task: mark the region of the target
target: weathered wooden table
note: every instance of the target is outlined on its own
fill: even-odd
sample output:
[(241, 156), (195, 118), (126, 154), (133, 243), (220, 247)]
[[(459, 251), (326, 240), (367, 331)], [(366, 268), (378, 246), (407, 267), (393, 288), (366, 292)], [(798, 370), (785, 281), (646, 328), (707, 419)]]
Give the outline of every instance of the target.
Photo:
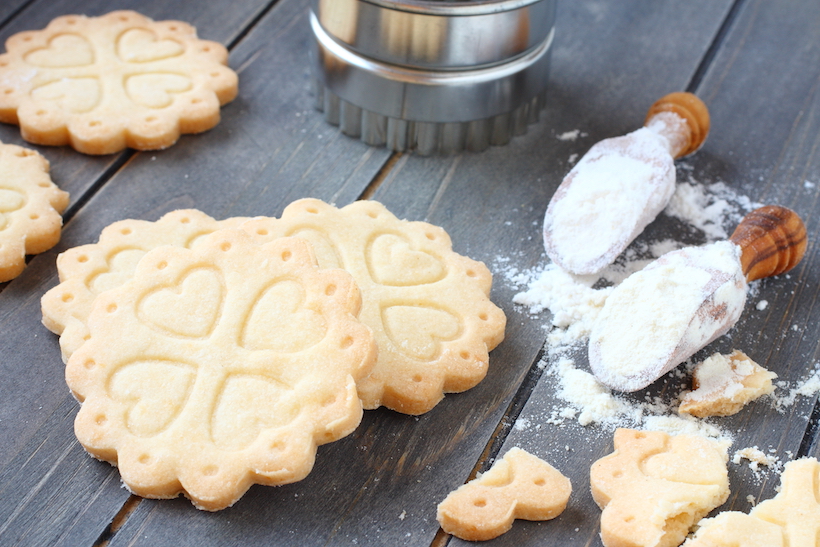
[[(40, 297), (57, 282), (54, 257), (67, 248), (96, 241), (102, 227), (126, 217), (153, 220), (176, 208), (199, 208), (213, 217), (277, 215), (295, 198), (316, 197), (341, 206), (358, 199), (378, 199), (400, 218), (429, 221), (448, 230), (456, 251), (492, 265), (500, 261), (524, 271), (546, 263), (540, 239), (540, 221), (550, 197), (569, 168), (568, 156), (584, 153), (595, 141), (637, 129), (649, 104), (668, 91), (691, 90), (704, 99), (712, 113), (712, 131), (704, 148), (687, 162), (700, 181), (719, 181), (755, 201), (790, 206), (804, 217), (811, 237), (805, 261), (790, 275), (760, 283), (759, 294), (770, 306), (746, 318), (717, 348), (738, 346), (789, 383), (806, 377), (820, 358), (818, 223), (820, 184), (820, 3), (812, 0), (560, 1), (548, 104), (539, 121), (505, 147), (447, 157), (423, 157), (374, 148), (341, 134), (314, 109), (308, 58), (307, 3), (302, 0), (169, 1), (149, 0), (4, 0), (0, 5), (0, 37), (43, 27), (55, 16), (72, 13), (98, 15), (113, 9), (135, 9), (155, 19), (180, 19), (195, 24), (201, 37), (226, 43), (240, 80), (240, 96), (222, 110), (222, 123), (205, 134), (184, 137), (167, 151), (88, 157), (67, 148), (37, 148), (50, 160), (54, 182), (72, 194), (62, 238), (56, 249), (33, 258), (22, 276), (0, 288), (0, 545), (464, 545), (440, 532), (435, 517), (436, 503), (511, 446), (521, 446), (548, 460), (572, 479), (574, 491), (566, 513), (546, 523), (520, 522), (490, 545), (598, 545), (598, 511), (589, 493), (589, 464), (612, 449), (612, 429), (593, 425), (514, 427), (517, 418), (534, 416), (556, 404), (555, 379), (538, 367), (550, 314), (533, 316), (511, 302), (518, 289), (497, 274), (491, 297), (508, 315), (507, 339), (492, 353), (488, 377), (472, 391), (449, 396), (432, 411), (417, 418), (385, 410), (369, 411), (353, 435), (319, 449), (316, 467), (305, 481), (280, 488), (254, 486), (234, 507), (217, 513), (197, 512), (186, 499), (156, 501), (137, 498), (121, 487), (117, 469), (88, 457), (71, 430), (78, 406), (65, 385), (57, 338), (40, 325)], [(720, 423), (735, 434), (735, 448), (751, 446), (775, 450), (781, 459), (820, 455), (820, 407), (815, 396), (799, 398), (782, 413), (762, 402)], [(771, 498), (779, 481), (776, 472), (755, 476), (747, 466), (729, 464), (732, 495), (722, 509), (749, 510), (748, 496)], [(2, 142), (24, 144), (15, 126), (1, 126)], [(575, 142), (555, 138), (574, 128), (584, 132)], [(662, 217), (648, 229), (682, 229)]]

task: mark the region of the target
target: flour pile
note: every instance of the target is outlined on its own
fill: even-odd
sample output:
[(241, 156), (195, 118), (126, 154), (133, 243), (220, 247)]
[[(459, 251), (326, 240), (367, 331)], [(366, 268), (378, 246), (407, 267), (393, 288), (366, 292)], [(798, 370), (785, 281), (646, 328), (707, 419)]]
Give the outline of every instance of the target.
[[(551, 320), (543, 361), (539, 365), (547, 376), (555, 379), (557, 396), (567, 404), (554, 407), (550, 415), (538, 418), (547, 423), (559, 426), (575, 421), (584, 426), (594, 423), (609, 427), (633, 427), (665, 431), (672, 434), (698, 434), (731, 442), (732, 435), (708, 421), (677, 413), (680, 397), (689, 387), (689, 376), (695, 364), (687, 362), (662, 379), (660, 395), (654, 396), (614, 393), (598, 382), (588, 370), (586, 359), (586, 346), (593, 325), (613, 287), (663, 254), (691, 244), (669, 239), (648, 242), (646, 235), (630, 246), (615, 263), (593, 276), (578, 276), (570, 274), (552, 264), (536, 271), (522, 272), (496, 264), (496, 270), (505, 274), (508, 282), (522, 289), (513, 300), (534, 315), (549, 309)], [(692, 237), (704, 243), (725, 239), (745, 215), (760, 205), (737, 193), (723, 183), (704, 184), (691, 179), (691, 167), (682, 162), (677, 169), (688, 176), (688, 181), (678, 183), (676, 191), (662, 215), (676, 219), (691, 229)], [(788, 394), (774, 401), (778, 409), (790, 404), (799, 396), (820, 392), (820, 368), (795, 389), (782, 383), (778, 386)], [(522, 417), (518, 428), (528, 427), (537, 419)], [(751, 284), (749, 297), (754, 297), (759, 288), (756, 282)]]

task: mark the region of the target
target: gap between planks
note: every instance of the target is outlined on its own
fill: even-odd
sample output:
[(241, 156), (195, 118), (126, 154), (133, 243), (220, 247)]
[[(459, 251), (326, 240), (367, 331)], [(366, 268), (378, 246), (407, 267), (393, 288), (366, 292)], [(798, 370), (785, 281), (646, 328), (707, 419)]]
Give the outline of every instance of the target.
[[(499, 453), (522, 411), (544, 372), (544, 367), (540, 367), (539, 363), (543, 360), (546, 352), (546, 341), (533, 361), (518, 389), (507, 407), (465, 482), (466, 483), (476, 478), (479, 472), (484, 472), (490, 467)], [(453, 537), (440, 528), (429, 547), (445, 547)]]
[(114, 517), (109, 525), (103, 531), (93, 545), (93, 547), (107, 547), (112, 539), (118, 531), (126, 522), (130, 516), (136, 509), (143, 499), (138, 496), (131, 494)]

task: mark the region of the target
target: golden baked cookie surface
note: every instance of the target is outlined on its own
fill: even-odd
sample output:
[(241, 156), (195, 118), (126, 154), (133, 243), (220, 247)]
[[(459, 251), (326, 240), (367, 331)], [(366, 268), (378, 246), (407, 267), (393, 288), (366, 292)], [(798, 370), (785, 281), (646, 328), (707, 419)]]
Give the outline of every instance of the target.
[(200, 211), (192, 209), (182, 209), (168, 213), (155, 222), (131, 219), (116, 222), (102, 230), (98, 242), (69, 249), (58, 256), (57, 262), (60, 284), (48, 291), (43, 297), (41, 303), (44, 325), (60, 337), (63, 360), (67, 361), (73, 351), (80, 345), (87, 334), (86, 322), (96, 296), (103, 291), (118, 287), (133, 277), (137, 263), (149, 250), (164, 245), (190, 248), (205, 235), (220, 229), (235, 227), (247, 219), (239, 217), (218, 221)]
[(310, 248), (301, 239), (282, 239), (263, 246), (251, 243), (245, 232), (224, 229), (209, 236), (194, 250), (168, 246), (153, 250), (140, 261), (132, 279), (119, 287), (99, 294), (89, 319), (90, 338), (71, 356), (66, 368), (67, 383), (82, 405), (75, 422), (76, 435), (89, 454), (118, 465), (124, 483), (133, 492), (144, 497), (169, 498), (184, 492), (200, 509), (217, 510), (231, 505), (253, 484), (282, 485), (305, 478), (313, 466), (317, 446), (340, 438), (356, 428), (363, 413), (354, 383), (370, 371), (376, 355), (371, 332), (355, 318), (362, 300), (350, 275), (340, 270), (318, 270)]
[(617, 429), (614, 436), (614, 451), (593, 464), (590, 471), (591, 490), (594, 500), (603, 511), (601, 517), (601, 538), (605, 547), (675, 547), (681, 544), (694, 524), (729, 497), (729, 490), (726, 449), (716, 441), (695, 435), (670, 436), (663, 432)]
[(505, 313), (488, 299), (493, 277), (484, 264), (453, 252), (449, 235), (441, 228), (427, 223), (399, 220), (379, 202), (359, 201), (339, 209), (315, 199), (302, 199), (290, 204), (279, 218), (257, 218), (244, 223), (241, 227), (260, 241), (269, 241), (286, 235), (309, 240), (322, 268), (343, 268), (354, 276), (363, 296), (362, 321), (373, 330), (379, 350), (378, 361), (372, 374), (359, 384), (359, 393), (366, 410), (383, 406), (408, 414), (421, 414), (433, 408), (446, 393), (461, 392), (473, 387), (486, 376), (489, 358), (488, 353), (502, 341), (506, 322)]
[(571, 481), (545, 461), (517, 447), (513, 447), (486, 472), (449, 494), (437, 507), (437, 519), (446, 532), (468, 541), (483, 541), (497, 537), (510, 529), (515, 518), (536, 521), (553, 519), (564, 511), (571, 493)]
[(59, 241), (62, 224), (61, 214), (68, 205), (69, 194), (59, 189), (50, 179), (48, 161), (37, 152), (20, 146), (0, 143), (0, 282), (8, 281), (19, 275), (25, 267), (25, 255), (41, 253), (51, 248)]
[(220, 120), (219, 106), (232, 100), (237, 94), (237, 76), (227, 65), (228, 51), (219, 43), (198, 39), (194, 27), (179, 21), (154, 21), (133, 11), (115, 11), (100, 17), (69, 15), (56, 18), (43, 30), (22, 32), (11, 36), (6, 43), (6, 53), (0, 56), (0, 122), (20, 124), (22, 137), (33, 143), (49, 145), (68, 145), (86, 154), (109, 154), (129, 147), (142, 150), (162, 149), (174, 144), (181, 134), (202, 132), (216, 125)]

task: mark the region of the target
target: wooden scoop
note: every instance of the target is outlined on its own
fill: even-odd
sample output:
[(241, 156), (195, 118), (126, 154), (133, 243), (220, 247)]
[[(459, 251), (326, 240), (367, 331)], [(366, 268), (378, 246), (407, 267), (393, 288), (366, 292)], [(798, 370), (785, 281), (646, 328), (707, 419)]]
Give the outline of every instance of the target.
[(690, 93), (678, 92), (664, 96), (650, 107), (644, 127), (627, 135), (604, 140), (594, 145), (567, 175), (553, 196), (545, 214), (543, 233), (545, 249), (552, 261), (567, 271), (580, 275), (593, 274), (610, 264), (667, 204), (675, 189), (675, 174), (674, 159), (694, 152), (702, 145), (709, 131), (710, 122), (708, 110), (702, 101)]
[(799, 263), (805, 253), (807, 238), (805, 226), (797, 214), (784, 207), (766, 206), (749, 213), (741, 222), (729, 240), (670, 252), (628, 278), (611, 293), (592, 330), (589, 347), (589, 360), (592, 371), (603, 384), (620, 391), (634, 391), (645, 387), (729, 330), (739, 318), (744, 306), (749, 281), (786, 272)]

